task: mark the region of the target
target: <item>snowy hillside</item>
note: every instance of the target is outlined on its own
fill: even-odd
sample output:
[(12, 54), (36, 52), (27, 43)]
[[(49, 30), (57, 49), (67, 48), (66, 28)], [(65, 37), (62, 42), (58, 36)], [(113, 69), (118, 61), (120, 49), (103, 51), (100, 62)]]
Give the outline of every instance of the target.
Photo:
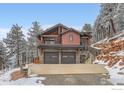
[(97, 49), (101, 50), (101, 53), (97, 56), (95, 61), (92, 63), (97, 64), (103, 64), (107, 65), (104, 67), (109, 71), (110, 77), (110, 81), (114, 84), (124, 84), (124, 33), (120, 33), (122, 34), (119, 34), (111, 38), (107, 38), (109, 39), (105, 38), (105, 39), (98, 42), (92, 45), (92, 47)]
[(9, 71), (5, 73), (0, 75), (0, 85), (44, 85), (42, 84), (42, 80), (46, 79), (43, 77), (41, 77), (31, 76), (27, 78), (21, 78), (17, 80), (14, 81), (10, 79), (12, 78), (10, 77), (11, 73), (15, 72), (16, 71), (20, 69), (17, 69), (19, 68), (15, 69)]

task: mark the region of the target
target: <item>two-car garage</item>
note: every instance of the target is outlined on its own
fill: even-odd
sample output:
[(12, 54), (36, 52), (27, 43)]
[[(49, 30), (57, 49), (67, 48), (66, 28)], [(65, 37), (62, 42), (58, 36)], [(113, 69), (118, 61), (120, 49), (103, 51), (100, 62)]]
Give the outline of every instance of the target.
[[(76, 53), (74, 52), (60, 52), (62, 53), (56, 52), (44, 52), (44, 64), (60, 64), (58, 63), (65, 64), (76, 64)], [(59, 56), (61, 56), (61, 62), (59, 62)]]

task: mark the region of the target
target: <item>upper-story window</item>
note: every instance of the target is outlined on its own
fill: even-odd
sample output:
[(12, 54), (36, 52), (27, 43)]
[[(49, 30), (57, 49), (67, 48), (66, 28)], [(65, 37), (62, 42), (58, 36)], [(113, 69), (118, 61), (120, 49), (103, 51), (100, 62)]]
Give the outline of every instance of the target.
[(45, 44), (55, 44), (55, 41), (53, 40), (45, 40)]
[(73, 35), (71, 34), (69, 34), (69, 41), (73, 41)]
[(55, 44), (55, 39), (51, 38), (46, 38), (45, 40), (45, 44)]

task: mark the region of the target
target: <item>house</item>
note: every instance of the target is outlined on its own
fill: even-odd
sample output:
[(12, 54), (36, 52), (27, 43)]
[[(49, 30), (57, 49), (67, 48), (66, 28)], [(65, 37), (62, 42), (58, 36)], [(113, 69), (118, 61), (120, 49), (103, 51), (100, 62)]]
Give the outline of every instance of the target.
[(38, 45), (39, 53), (39, 57), (41, 64), (79, 64), (81, 63), (80, 58), (81, 60), (80, 56), (81, 58), (81, 52), (85, 50), (87, 51), (89, 46), (89, 40), (91, 37), (90, 33), (85, 32), (84, 34), (82, 31), (82, 33), (72, 28), (70, 28), (62, 24), (58, 24), (54, 26), (45, 30), (42, 34), (38, 36)]

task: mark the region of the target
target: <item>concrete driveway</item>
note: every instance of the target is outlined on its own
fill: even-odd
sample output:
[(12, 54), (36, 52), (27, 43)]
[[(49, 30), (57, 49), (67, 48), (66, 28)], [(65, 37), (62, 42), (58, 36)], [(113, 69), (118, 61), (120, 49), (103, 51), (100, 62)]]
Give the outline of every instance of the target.
[(42, 76), (47, 78), (41, 82), (44, 84), (47, 85), (111, 85), (111, 84), (107, 79), (105, 75), (106, 74), (109, 72), (104, 68), (104, 65), (92, 64), (31, 64), (30, 66), (29, 64), (28, 73), (29, 75), (34, 74), (39, 74), (39, 76)]
[(107, 81), (106, 77), (100, 74), (82, 74), (84, 75), (80, 74), (81, 75), (39, 75), (45, 77), (46, 79), (41, 82), (45, 85), (113, 85), (108, 81)]

